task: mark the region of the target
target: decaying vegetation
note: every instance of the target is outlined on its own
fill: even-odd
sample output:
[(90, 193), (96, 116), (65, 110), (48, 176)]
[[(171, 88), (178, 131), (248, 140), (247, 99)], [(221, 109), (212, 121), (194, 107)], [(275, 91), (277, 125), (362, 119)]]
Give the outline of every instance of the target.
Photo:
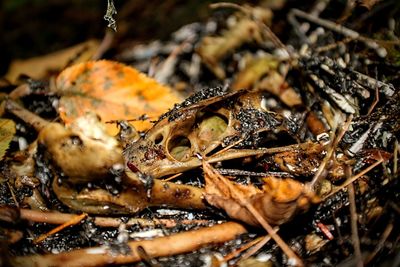
[[(351, 1), (340, 9), (334, 1), (319, 1), (301, 10), (284, 1), (279, 5), (267, 1), (256, 6), (219, 3), (210, 6), (214, 11), (207, 21), (183, 26), (166, 41), (120, 48), (112, 41), (113, 33), (107, 33), (101, 45), (92, 52), (92, 58), (100, 59), (105, 52), (114, 48), (113, 60), (89, 60), (60, 69), (56, 74), (27, 78), (0, 84), (1, 116), (0, 122), (1, 176), (0, 221), (1, 263), (5, 266), (95, 266), (131, 264), (135, 266), (223, 266), (227, 265), (250, 266), (400, 265), (399, 229), (400, 195), (398, 162), (400, 121), (399, 60), (399, 4), (395, 1)], [(108, 22), (115, 29), (113, 2), (109, 1)], [(388, 9), (393, 10), (382, 24), (373, 20), (382, 17)], [(352, 11), (363, 12), (360, 18), (352, 16)], [(368, 28), (374, 27), (376, 35)]]

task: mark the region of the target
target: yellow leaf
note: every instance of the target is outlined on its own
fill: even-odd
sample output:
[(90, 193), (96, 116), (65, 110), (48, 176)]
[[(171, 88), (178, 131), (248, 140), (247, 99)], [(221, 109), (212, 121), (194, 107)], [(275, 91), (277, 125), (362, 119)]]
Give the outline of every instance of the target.
[(6, 119), (0, 119), (0, 160), (3, 158), (15, 133), (15, 124), (12, 120)]
[[(97, 113), (103, 121), (135, 119), (145, 114), (154, 120), (160, 115), (165, 112), (175, 104), (182, 101), (181, 96), (170, 88), (159, 83), (133, 68), (113, 61), (102, 60), (88, 62), (75, 65), (64, 70), (56, 79), (56, 92), (62, 96), (60, 100), (59, 109), (61, 119), (68, 124), (78, 117), (83, 115), (89, 111)], [(151, 127), (150, 121), (137, 121), (132, 123), (140, 132)], [(107, 124), (107, 129), (110, 134), (114, 134), (118, 131), (114, 124)]]
[(91, 40), (84, 42), (68, 48), (54, 52), (49, 54), (27, 59), (15, 59), (10, 65), (8, 72), (5, 76), (5, 78), (14, 83), (21, 74), (25, 74), (34, 79), (41, 79), (46, 77), (50, 73), (58, 72), (73, 61), (75, 63), (85, 62), (91, 58), (99, 46), (99, 41), (95, 40)]

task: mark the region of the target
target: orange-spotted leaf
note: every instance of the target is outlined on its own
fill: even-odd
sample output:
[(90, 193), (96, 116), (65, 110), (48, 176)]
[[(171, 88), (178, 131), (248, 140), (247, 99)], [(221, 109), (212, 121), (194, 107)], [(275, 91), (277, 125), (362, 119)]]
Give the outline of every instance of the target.
[[(176, 103), (182, 101), (181, 96), (170, 88), (159, 83), (133, 68), (113, 61), (102, 60), (88, 62), (75, 65), (66, 69), (60, 73), (56, 80), (55, 90), (61, 97), (59, 105), (59, 111), (62, 120), (67, 124), (89, 111), (97, 113), (104, 122), (115, 120), (121, 120), (136, 119), (145, 114), (153, 120), (173, 106)], [(151, 127), (150, 121), (135, 121), (133, 124), (137, 130), (144, 130)], [(107, 124), (109, 133), (114, 135), (117, 131), (115, 124)]]

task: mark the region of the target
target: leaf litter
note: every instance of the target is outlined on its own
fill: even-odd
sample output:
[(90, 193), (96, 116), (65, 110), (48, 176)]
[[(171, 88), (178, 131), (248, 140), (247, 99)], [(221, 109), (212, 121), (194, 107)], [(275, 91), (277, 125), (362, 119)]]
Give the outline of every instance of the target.
[[(358, 21), (347, 12), (357, 7), (348, 5), (340, 18), (342, 25), (323, 18), (332, 3), (317, 0), (308, 14), (286, 3), (287, 23), (288, 32), (272, 23), (280, 12), (263, 7), (222, 3), (211, 5), (215, 9), (227, 9), (228, 13), (213, 13), (206, 22), (183, 26), (161, 45), (145, 44), (130, 47), (114, 57), (123, 63), (109, 60), (88, 61), (70, 66), (58, 74), (14, 84), (2, 104), (2, 130), (16, 124), (16, 132), (8, 129), (1, 169), (1, 198), (0, 213), (2, 242), (6, 248), (1, 262), (16, 266), (98, 266), (142, 263), (152, 266), (208, 266), (268, 264), (289, 266), (330, 265), (397, 264), (398, 243), (399, 197), (398, 166), (399, 105), (398, 76), (391, 71), (385, 47), (364, 29), (361, 34), (350, 27)], [(360, 4), (373, 16), (380, 14), (379, 3), (365, 1)], [(163, 85), (136, 69), (152, 72), (167, 85)], [(14, 140), (24, 140), (30, 145), (24, 146)], [(116, 25), (110, 10), (110, 24)], [(42, 107), (47, 105), (46, 117)]]

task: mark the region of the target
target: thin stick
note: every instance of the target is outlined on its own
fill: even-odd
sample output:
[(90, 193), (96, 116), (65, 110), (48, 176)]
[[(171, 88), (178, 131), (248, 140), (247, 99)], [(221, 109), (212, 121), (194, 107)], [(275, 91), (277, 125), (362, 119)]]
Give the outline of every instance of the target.
[[(253, 247), (249, 249), (246, 253), (242, 255), (240, 261), (242, 261), (250, 257), (256, 253), (258, 251), (266, 244), (268, 243), (271, 238), (271, 236), (270, 235), (266, 235), (260, 242)], [(274, 227), (275, 232), (278, 232), (279, 228), (280, 227)]]
[(293, 265), (300, 266), (304, 266), (302, 261), (285, 242), (274, 230), (272, 227), (261, 215), (245, 197), (243, 197), (242, 193), (238, 190), (230, 183), (226, 181), (223, 176), (216, 171), (207, 161), (203, 161), (203, 169), (207, 172), (218, 178), (221, 181), (229, 188), (232, 195), (235, 199), (240, 200), (240, 204), (246, 208), (255, 218), (263, 227), (267, 232), (274, 240), (277, 244), (288, 257), (289, 261), (293, 261)]
[(241, 138), (240, 139), (233, 143), (218, 151), (212, 155), (213, 157), (221, 154), (225, 152), (231, 148), (241, 143), (241, 142), (245, 139)]
[(250, 9), (247, 7), (242, 6), (238, 4), (227, 2), (217, 2), (219, 3), (214, 3), (209, 5), (209, 6), (211, 9), (226, 8), (231, 8), (239, 10), (246, 14), (250, 13)]
[(170, 181), (182, 175), (184, 173), (178, 173), (176, 174), (171, 176), (161, 180), (165, 181)]
[(371, 39), (365, 37), (361, 35), (357, 32), (341, 25), (309, 14), (297, 9), (291, 9), (290, 13), (314, 23), (322, 26), (330, 30), (351, 38), (356, 39), (365, 43), (365, 45), (375, 50), (378, 55), (383, 57), (386, 56), (387, 52), (384, 48), (380, 46), (377, 42)]
[(91, 59), (94, 60), (99, 60), (111, 46), (114, 40), (115, 36), (115, 32), (114, 32), (110, 30), (106, 30), (105, 33), (105, 34), (99, 46), (95, 52)]
[(385, 242), (391, 233), (394, 227), (393, 223), (389, 223), (382, 234), (380, 239), (374, 250), (368, 256), (365, 261), (365, 265), (369, 265), (369, 264), (383, 247)]
[(294, 176), (286, 172), (277, 172), (273, 171), (269, 172), (258, 172), (248, 171), (237, 169), (231, 169), (219, 168), (217, 169), (216, 169), (220, 174), (225, 175), (245, 176), (265, 177), (267, 176), (282, 177), (290, 178), (294, 178)]
[(87, 217), (87, 214), (83, 213), (84, 214), (77, 215), (73, 217), (70, 221), (66, 222), (63, 224), (40, 236), (34, 240), (33, 241), (34, 245), (35, 244), (42, 242), (45, 239), (54, 234), (62, 230), (67, 227), (80, 223), (81, 221)]
[(331, 145), (329, 148), (325, 157), (321, 163), (310, 184), (311, 188), (313, 188), (320, 178), (322, 173), (324, 170), (328, 162), (329, 162), (333, 155), (333, 153), (339, 143), (348, 129), (351, 123), (353, 117), (352, 113), (348, 118), (337, 137), (334, 137), (334, 134), (331, 139), (333, 140)]
[(340, 45), (344, 45), (351, 42), (352, 41), (354, 41), (354, 39), (350, 38), (344, 38), (343, 40), (339, 41), (336, 42), (332, 44), (328, 44), (324, 46), (318, 47), (315, 49), (315, 53), (321, 53), (329, 51), (336, 48)]
[(323, 198), (323, 200), (325, 200), (343, 189), (353, 182), (367, 173), (373, 169), (377, 166), (381, 164), (384, 160), (382, 158), (376, 162), (363, 170), (359, 173), (351, 178), (346, 180), (341, 186), (331, 192), (330, 194)]
[[(20, 218), (22, 219), (40, 223), (57, 224), (63, 224), (67, 222), (72, 220), (77, 215), (73, 214), (54, 212), (46, 212), (34, 210), (26, 209), (20, 209)], [(207, 220), (185, 220), (163, 219), (153, 219), (135, 218), (131, 218), (125, 223), (127, 226), (136, 225), (147, 226), (162, 225), (165, 227), (170, 228), (174, 227), (180, 224), (186, 225), (187, 224), (205, 224), (211, 222)], [(94, 224), (100, 227), (119, 227), (122, 221), (118, 218), (102, 217), (94, 217)]]
[(377, 86), (375, 89), (375, 98), (369, 109), (367, 113), (367, 116), (369, 116), (372, 112), (379, 101), (379, 89)]
[(29, 95), (32, 91), (30, 85), (27, 83), (23, 83), (25, 84), (20, 85), (17, 87), (12, 91), (8, 94), (8, 97), (13, 100), (15, 100), (21, 98), (21, 97)]
[(138, 246), (143, 248), (150, 258), (175, 255), (194, 251), (204, 246), (226, 242), (235, 238), (239, 235), (248, 232), (241, 224), (233, 222), (229, 222), (221, 224), (180, 233), (174, 234), (170, 236), (161, 237), (150, 240), (132, 241), (127, 243), (131, 251), (127, 254), (117, 254), (107, 247), (102, 246), (83, 249), (79, 249), (67, 252), (63, 252), (58, 254), (36, 255), (17, 257), (10, 260), (13, 266), (39, 267), (50, 266), (56, 267), (61, 266), (75, 267), (82, 266), (88, 267), (109, 265), (126, 264), (136, 262), (142, 260), (137, 251)]
[(219, 2), (221, 3), (209, 4), (210, 8), (214, 9), (221, 8), (231, 8), (239, 10), (245, 14), (252, 17), (263, 29), (274, 45), (274, 46), (282, 49), (286, 51), (288, 56), (290, 55), (290, 52), (278, 37), (272, 31), (265, 23), (251, 15), (251, 11), (252, 9), (245, 6), (242, 6), (234, 3), (226, 2)]
[(245, 250), (250, 249), (248, 248), (252, 247), (262, 241), (264, 238), (265, 237), (261, 236), (245, 244), (239, 248), (233, 251), (224, 257), (223, 260), (225, 262), (227, 262), (236, 257), (242, 252)]
[(207, 162), (210, 163), (216, 163), (216, 162), (239, 158), (251, 156), (255, 156), (267, 154), (273, 154), (282, 152), (286, 152), (294, 150), (301, 149), (302, 146), (306, 146), (310, 143), (306, 142), (304, 143), (291, 145), (279, 147), (271, 148), (248, 149), (230, 149), (230, 150), (223, 153), (219, 153), (218, 155), (213, 155), (207, 158)]
[(361, 255), (360, 244), (358, 233), (357, 218), (358, 217), (356, 208), (355, 197), (354, 187), (352, 183), (347, 186), (348, 190), (349, 199), (350, 205), (350, 212), (352, 239), (353, 246), (354, 248), (357, 267), (362, 267), (363, 263)]
[(12, 114), (16, 116), (25, 122), (31, 125), (38, 131), (39, 131), (49, 124), (48, 123), (48, 122), (35, 114), (22, 107), (15, 102), (11, 100), (7, 100), (5, 106), (6, 110)]
[(9, 182), (7, 180), (7, 185), (8, 187), (13, 200), (17, 208), (18, 206), (19, 208), (19, 204), (18, 202), (13, 188)]
[(394, 154), (394, 159), (393, 170), (393, 174), (395, 175), (397, 174), (398, 166), (398, 151), (399, 145), (398, 140), (395, 141)]

